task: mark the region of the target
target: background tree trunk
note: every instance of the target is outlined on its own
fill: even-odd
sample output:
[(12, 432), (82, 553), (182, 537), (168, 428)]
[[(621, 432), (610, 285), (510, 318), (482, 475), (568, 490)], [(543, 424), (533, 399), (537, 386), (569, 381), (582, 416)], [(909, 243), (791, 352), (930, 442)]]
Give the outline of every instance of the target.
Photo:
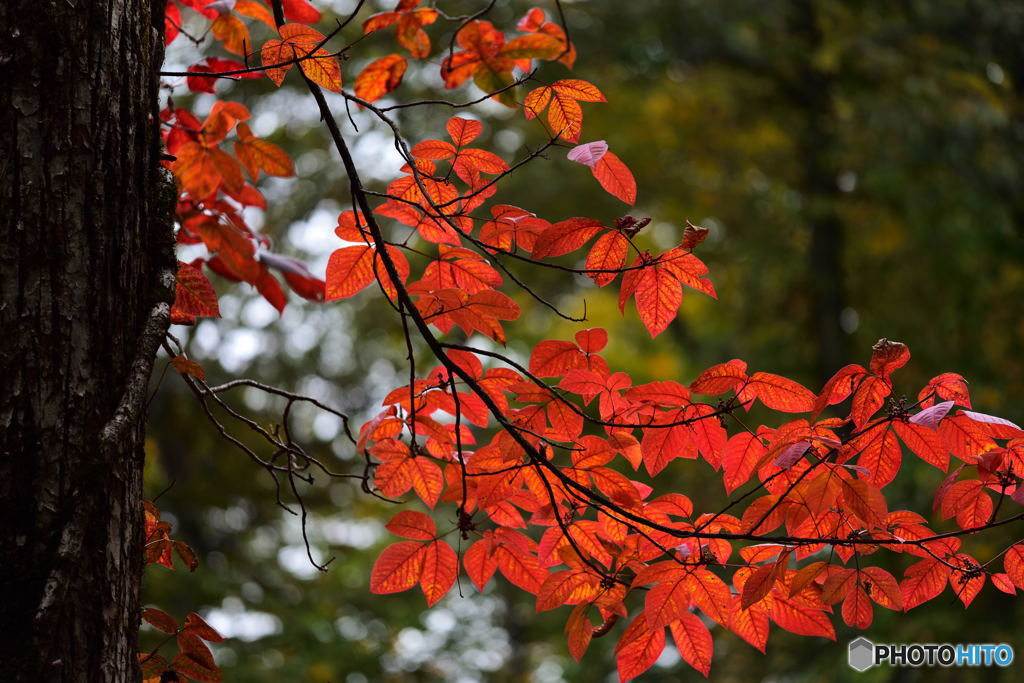
[(158, 72), (163, 57), (163, 0), (4, 0), (0, 5), (0, 70), (4, 82), (0, 99), (0, 330), (0, 534), (0, 678), (18, 681), (138, 681), (136, 646), (142, 557), (142, 407), (154, 352), (166, 329), (174, 263), (169, 207), (159, 201), (162, 178), (157, 118)]

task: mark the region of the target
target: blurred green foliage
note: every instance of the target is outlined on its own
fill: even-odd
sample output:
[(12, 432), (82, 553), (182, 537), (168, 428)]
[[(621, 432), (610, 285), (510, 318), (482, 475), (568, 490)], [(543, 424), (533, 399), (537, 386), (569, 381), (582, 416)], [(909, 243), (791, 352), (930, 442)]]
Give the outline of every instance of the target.
[[(599, 85), (610, 104), (585, 106), (584, 141), (603, 139), (634, 170), (641, 193), (634, 215), (654, 218), (641, 239), (660, 250), (677, 243), (686, 218), (712, 228), (699, 254), (709, 264), (720, 301), (689, 294), (679, 320), (652, 342), (630, 308), (620, 320), (612, 287), (602, 291), (552, 270), (515, 268), (532, 287), (572, 315), (587, 311), (588, 325), (608, 327), (612, 340), (605, 356), (637, 382), (666, 378), (688, 382), (705, 366), (740, 356), (753, 368), (793, 376), (815, 389), (846, 362), (866, 363), (872, 342), (883, 336), (909, 344), (914, 360), (897, 374), (897, 392), (912, 396), (935, 373), (955, 370), (968, 378), (978, 409), (1024, 420), (1024, 142), (1024, 5), (1007, 0), (919, 0), (853, 3), (836, 0), (592, 0), (564, 5), (580, 58), (575, 75)], [(159, 506), (203, 561), (196, 573), (147, 568), (145, 599), (178, 616), (197, 609), (235, 636), (216, 651), (229, 681), (604, 680), (615, 673), (611, 652), (618, 632), (596, 641), (580, 665), (569, 659), (561, 632), (567, 609), (536, 615), (530, 597), (493, 583), (482, 598), (467, 581), (428, 614), (421, 595), (369, 596), (368, 571), (387, 538), (382, 525), (393, 509), (361, 493), (352, 481), (318, 481), (306, 491), (311, 545), (319, 560), (336, 558), (322, 574), (307, 561), (298, 518), (277, 505), (273, 481), (219, 437), (171, 370), (152, 404), (146, 481)], [(280, 320), (260, 301), (219, 281), (225, 319), (185, 332), (190, 355), (202, 361), (215, 381), (243, 375), (320, 397), (359, 420), (408, 375), (401, 329), (370, 290), (340, 305), (318, 307), (294, 299)], [(332, 245), (331, 222), (347, 202), (346, 182), (310, 106), (297, 91), (244, 80), (225, 93), (250, 105), (271, 140), (286, 147), (297, 161), (300, 178), (267, 182), (266, 230), (280, 249), (323, 265)], [(716, 630), (713, 680), (1018, 680), (1013, 670), (878, 670), (855, 676), (846, 666), (846, 642), (855, 635), (837, 619), (836, 643), (773, 631), (766, 656)], [(967, 612), (949, 592), (906, 615), (877, 609), (868, 637), (880, 642), (1008, 642), (1024, 655), (1016, 626), (1022, 616), (1021, 604), (987, 586)], [(624, 209), (556, 149), (509, 180), (495, 200), (520, 205), (552, 221), (581, 214), (611, 222)], [(472, 111), (488, 123), (486, 142), (511, 159), (542, 140), (540, 131), (515, 113), (487, 104)], [(337, 470), (360, 473), (363, 463), (338, 439), (336, 421), (300, 409), (293, 417), (296, 431)], [(579, 327), (520, 295), (525, 315), (510, 331), (510, 350), (525, 358), (537, 339), (568, 336)], [(891, 507), (927, 510), (941, 474), (912, 463), (888, 490)], [(681, 460), (663, 473), (658, 488), (693, 493), (699, 507), (724, 500), (710, 475)], [(398, 168), (381, 162), (388, 138), (355, 111), (360, 133), (347, 131), (372, 180), (384, 183)], [(411, 141), (437, 136), (449, 109), (416, 108), (399, 117)], [(280, 405), (249, 391), (237, 391), (233, 403), (267, 423), (280, 420)], [(397, 96), (412, 99), (434, 91), (436, 64), (409, 73)], [(669, 652), (643, 680), (674, 681), (700, 678)], [(349, 84), (361, 64), (392, 49), (382, 38), (344, 70)], [(1012, 529), (972, 548), (984, 560), (1013, 540)], [(528, 5), (498, 6), (491, 19), (509, 28)], [(537, 75), (547, 81), (565, 76), (562, 67), (548, 65)], [(440, 2), (452, 14), (480, 3)], [(468, 88), (450, 94), (458, 102), (477, 95)], [(437, 516), (443, 527), (455, 513), (442, 507)], [(433, 367), (421, 353), (418, 368)]]

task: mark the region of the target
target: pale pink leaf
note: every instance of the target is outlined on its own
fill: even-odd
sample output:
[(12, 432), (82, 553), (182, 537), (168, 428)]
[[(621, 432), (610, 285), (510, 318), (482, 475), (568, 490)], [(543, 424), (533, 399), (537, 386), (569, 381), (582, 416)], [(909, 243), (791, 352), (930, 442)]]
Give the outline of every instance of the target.
[(954, 401), (951, 400), (936, 404), (920, 412), (909, 418), (909, 422), (927, 427), (932, 429), (936, 429), (939, 423), (948, 413), (954, 405)]
[(608, 144), (603, 140), (587, 143), (575, 147), (568, 152), (567, 156), (569, 160), (594, 168), (598, 162), (608, 151)]
[(807, 441), (801, 441), (787, 447), (774, 461), (774, 465), (783, 469), (789, 469), (802, 457), (811, 446), (811, 442)]

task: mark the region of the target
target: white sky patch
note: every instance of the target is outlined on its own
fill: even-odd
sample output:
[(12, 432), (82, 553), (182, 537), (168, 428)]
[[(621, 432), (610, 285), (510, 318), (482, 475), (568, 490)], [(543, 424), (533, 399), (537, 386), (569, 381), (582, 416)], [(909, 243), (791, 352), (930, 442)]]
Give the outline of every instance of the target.
[(227, 372), (237, 372), (248, 366), (263, 350), (262, 335), (255, 331), (247, 329), (235, 329), (227, 333), (217, 351), (219, 361)]
[(226, 638), (250, 642), (282, 632), (282, 621), (274, 615), (269, 613), (246, 609), (243, 602), (237, 597), (229, 596), (223, 600), (221, 608), (213, 608), (203, 618), (216, 630)]

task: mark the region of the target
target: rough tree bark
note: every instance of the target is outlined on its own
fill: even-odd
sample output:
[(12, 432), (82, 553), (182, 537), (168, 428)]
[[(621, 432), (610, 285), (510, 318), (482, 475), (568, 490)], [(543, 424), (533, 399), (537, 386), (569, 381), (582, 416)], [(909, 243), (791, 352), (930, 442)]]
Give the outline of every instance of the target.
[(17, 681), (138, 681), (136, 646), (142, 554), (141, 472), (145, 389), (156, 347), (166, 330), (174, 267), (169, 206), (162, 200), (157, 121), (158, 71), (162, 60), (163, 0), (3, 0), (0, 9), (0, 247), (0, 551), (0, 678)]

